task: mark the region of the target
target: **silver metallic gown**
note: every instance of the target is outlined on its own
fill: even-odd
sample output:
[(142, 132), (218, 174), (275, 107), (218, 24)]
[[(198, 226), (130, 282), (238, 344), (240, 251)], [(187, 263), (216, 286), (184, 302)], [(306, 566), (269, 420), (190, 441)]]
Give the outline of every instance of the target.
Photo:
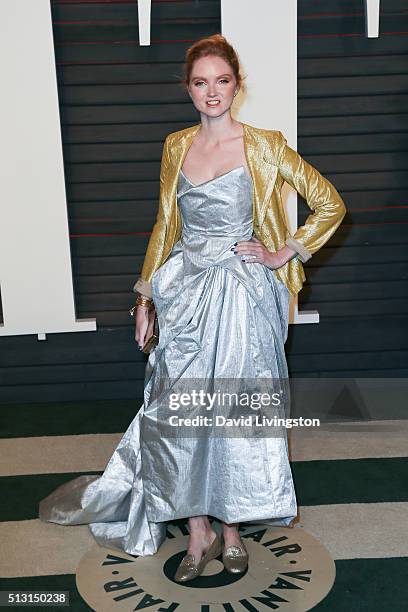
[(159, 321), (160, 343), (149, 356), (145, 374), (143, 404), (119, 443), (101, 476), (80, 476), (60, 486), (40, 502), (39, 519), (67, 525), (87, 524), (98, 544), (136, 555), (150, 555), (156, 552), (166, 536), (166, 521), (198, 515), (208, 515), (226, 522), (247, 522), (288, 526), (297, 514), (296, 500), (289, 462), (286, 436), (274, 437), (221, 437), (215, 436), (166, 437), (160, 434), (161, 405), (160, 380), (180, 381), (186, 379), (241, 379), (288, 378), (284, 348), (288, 327), (289, 290), (264, 264), (243, 262), (231, 249), (234, 243), (252, 238), (252, 181), (245, 168), (241, 166), (195, 187), (180, 171), (178, 186), (178, 203), (183, 223), (182, 234), (168, 258), (152, 277), (152, 293)]

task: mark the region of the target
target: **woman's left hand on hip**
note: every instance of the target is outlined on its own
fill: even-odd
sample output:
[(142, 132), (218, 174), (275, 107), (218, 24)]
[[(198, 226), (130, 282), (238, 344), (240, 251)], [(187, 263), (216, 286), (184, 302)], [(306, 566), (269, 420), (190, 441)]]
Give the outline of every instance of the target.
[(247, 263), (261, 263), (271, 269), (275, 269), (281, 267), (283, 264), (281, 257), (277, 252), (270, 252), (260, 240), (254, 236), (250, 240), (238, 242), (232, 249), (236, 255), (241, 257), (241, 260)]

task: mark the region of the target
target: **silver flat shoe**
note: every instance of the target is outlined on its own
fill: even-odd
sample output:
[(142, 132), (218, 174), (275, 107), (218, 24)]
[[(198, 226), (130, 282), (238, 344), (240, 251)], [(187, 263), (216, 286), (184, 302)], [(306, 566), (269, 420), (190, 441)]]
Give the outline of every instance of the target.
[(222, 558), (223, 563), (225, 568), (228, 572), (233, 574), (242, 573), (247, 569), (249, 556), (246, 548), (243, 542), (241, 546), (230, 545), (227, 549), (223, 549)]
[(186, 582), (200, 576), (206, 565), (209, 561), (219, 556), (222, 550), (222, 546), (220, 536), (216, 533), (216, 537), (205, 554), (202, 557), (200, 561), (196, 566), (195, 562), (195, 558), (193, 554), (188, 554), (184, 556), (176, 571), (174, 578), (176, 582)]

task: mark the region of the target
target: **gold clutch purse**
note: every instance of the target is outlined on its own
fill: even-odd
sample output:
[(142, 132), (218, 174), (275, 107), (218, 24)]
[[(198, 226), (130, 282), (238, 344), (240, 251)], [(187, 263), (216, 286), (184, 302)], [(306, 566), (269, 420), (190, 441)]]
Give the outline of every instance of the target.
[[(146, 342), (141, 351), (146, 354), (150, 353), (155, 347), (158, 343), (159, 339), (159, 331), (158, 320), (156, 311), (152, 309), (152, 311), (149, 311), (149, 322), (146, 334), (149, 338)], [(149, 332), (151, 334), (149, 337)]]
[[(141, 350), (146, 354), (149, 354), (155, 347), (159, 341), (159, 328), (157, 314), (153, 302), (148, 311), (148, 315), (149, 319), (148, 326), (146, 331), (146, 335), (148, 339)], [(134, 317), (134, 312), (137, 307), (136, 305), (129, 310), (130, 315)]]

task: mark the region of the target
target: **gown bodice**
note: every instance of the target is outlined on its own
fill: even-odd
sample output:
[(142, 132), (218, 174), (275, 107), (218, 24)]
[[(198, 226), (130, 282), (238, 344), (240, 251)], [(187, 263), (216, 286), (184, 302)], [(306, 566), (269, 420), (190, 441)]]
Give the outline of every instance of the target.
[(252, 191), (252, 179), (243, 165), (196, 186), (187, 178), (181, 170), (179, 174), (177, 199), (182, 218), (182, 232), (184, 237), (197, 239), (201, 237), (203, 243), (212, 238), (226, 238), (233, 242), (238, 238), (243, 240), (251, 237), (253, 228)]

